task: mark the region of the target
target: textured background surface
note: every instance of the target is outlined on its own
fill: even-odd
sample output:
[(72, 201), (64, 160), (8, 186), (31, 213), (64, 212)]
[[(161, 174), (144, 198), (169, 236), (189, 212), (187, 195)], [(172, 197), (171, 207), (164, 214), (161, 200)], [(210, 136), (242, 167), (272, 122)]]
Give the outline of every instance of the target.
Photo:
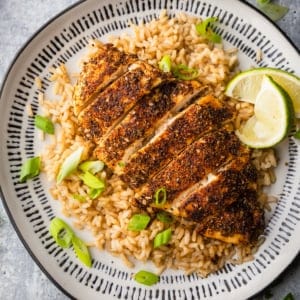
[[(40, 300), (58, 300), (67, 299), (40, 270), (28, 254), (20, 241), (11, 225), (0, 201), (0, 300), (8, 300), (12, 299), (17, 300)], [(68, 6), (76, 2), (76, 0), (0, 0), (0, 84), (4, 77), (4, 75), (16, 52), (35, 31), (52, 17)], [(293, 293), (295, 299), (300, 299), (300, 255), (293, 262), (291, 266), (263, 292), (253, 299), (266, 299), (267, 296), (273, 295), (271, 299), (283, 299), (289, 292)], [(289, 13), (281, 20), (277, 23), (280, 27), (290, 38), (300, 50), (300, 0), (283, 0), (281, 1), (274, 1), (290, 8)], [(254, 0), (248, 2), (254, 4)]]

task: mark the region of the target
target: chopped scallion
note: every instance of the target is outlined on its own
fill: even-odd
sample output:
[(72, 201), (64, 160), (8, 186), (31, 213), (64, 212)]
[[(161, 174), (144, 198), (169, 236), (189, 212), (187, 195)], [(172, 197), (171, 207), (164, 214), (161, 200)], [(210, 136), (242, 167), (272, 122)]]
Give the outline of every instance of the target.
[(41, 161), (40, 157), (34, 157), (29, 159), (22, 165), (21, 169), (20, 178), (20, 182), (24, 182), (28, 179), (30, 179), (40, 174), (40, 165)]
[(284, 298), (283, 300), (294, 300), (294, 297), (292, 293), (288, 293)]
[(125, 162), (120, 161), (119, 163), (118, 161), (118, 166), (122, 168), (124, 168), (126, 164), (125, 163)]
[(293, 136), (295, 137), (293, 138), (300, 139), (300, 130), (297, 130)]
[(57, 177), (57, 183), (59, 183), (77, 169), (78, 164), (79, 165), (82, 153), (84, 149), (83, 147), (80, 147), (66, 158), (61, 166), (60, 170)]
[(54, 125), (51, 120), (47, 118), (40, 115), (36, 115), (34, 121), (36, 127), (40, 129), (46, 133), (50, 134), (54, 134)]
[(69, 248), (72, 244), (76, 255), (80, 261), (88, 267), (92, 267), (92, 262), (90, 254), (88, 249), (85, 243), (79, 238), (75, 235), (73, 231), (69, 226), (69, 225), (59, 218), (55, 217), (50, 223), (49, 230), (56, 243), (63, 248)]
[(160, 61), (159, 60), (158, 66), (159, 64), (159, 69), (163, 71), (164, 72), (170, 72), (171, 70), (171, 59), (170, 55), (164, 55)]
[(198, 70), (193, 68), (189, 68), (188, 66), (181, 64), (174, 66), (172, 70), (174, 76), (179, 79), (186, 80), (191, 80), (196, 78), (200, 75), (199, 74)]
[(216, 17), (210, 17), (206, 19), (202, 21), (202, 22), (195, 25), (197, 33), (202, 36), (215, 43), (220, 43), (222, 40), (221, 36), (216, 33), (210, 28), (210, 24), (214, 23), (218, 21), (218, 18)]
[(86, 202), (86, 198), (82, 195), (78, 194), (74, 194), (72, 195), (73, 199), (74, 199), (80, 202)]
[(138, 282), (139, 283), (149, 286), (151, 286), (155, 284), (159, 281), (159, 276), (153, 273), (146, 271), (142, 270), (138, 272), (134, 275), (134, 280)]
[(97, 177), (89, 172), (86, 172), (80, 175), (79, 176), (84, 183), (86, 185), (91, 188), (96, 189), (105, 189), (105, 182), (101, 179)]
[(154, 239), (154, 248), (156, 248), (166, 244), (171, 240), (172, 232), (171, 233), (171, 228), (169, 228), (157, 234)]
[(135, 231), (140, 231), (146, 228), (150, 221), (150, 216), (143, 214), (134, 214), (129, 221), (128, 226), (128, 230)]
[(256, 2), (258, 3), (256, 4), (263, 5), (270, 3), (271, 0), (257, 0)]
[(167, 192), (165, 188), (164, 187), (157, 189), (154, 196), (155, 204), (155, 205), (160, 206), (165, 204), (167, 199)]
[(260, 10), (273, 21), (277, 21), (285, 16), (289, 10), (289, 8), (278, 4), (270, 3), (272, 1), (257, 0), (256, 2), (258, 5), (259, 10)]
[(89, 196), (91, 199), (95, 199), (104, 191), (104, 187), (102, 190), (101, 188), (97, 189), (91, 188), (89, 192)]
[(95, 174), (103, 170), (104, 166), (104, 163), (101, 161), (85, 161), (79, 165), (79, 169), (83, 171), (84, 172), (89, 172), (93, 174)]
[(211, 42), (216, 43), (221, 43), (222, 39), (221, 36), (216, 33), (212, 31), (211, 31), (209, 35), (208, 34), (208, 38)]
[(199, 35), (204, 36), (207, 34), (207, 30), (208, 30), (210, 24), (218, 21), (218, 18), (216, 17), (210, 17), (208, 18), (207, 18), (201, 22), (197, 24), (196, 25), (196, 30)]
[(56, 217), (51, 221), (50, 225), (49, 230), (56, 243), (63, 248), (67, 248), (71, 246), (72, 240), (74, 234), (71, 228), (62, 220)]
[(158, 220), (162, 222), (167, 224), (172, 223), (173, 219), (173, 217), (168, 213), (164, 211), (159, 211), (156, 216)]
[(84, 242), (81, 239), (74, 235), (72, 239), (72, 242), (76, 255), (80, 261), (88, 267), (90, 268), (92, 266), (92, 262), (90, 254), (88, 248)]

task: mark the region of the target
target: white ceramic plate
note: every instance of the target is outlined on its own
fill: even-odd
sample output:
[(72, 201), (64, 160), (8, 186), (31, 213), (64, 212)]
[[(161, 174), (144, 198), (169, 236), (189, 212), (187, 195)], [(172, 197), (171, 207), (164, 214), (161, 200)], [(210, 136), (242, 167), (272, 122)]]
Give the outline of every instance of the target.
[(185, 276), (182, 272), (170, 270), (163, 274), (159, 283), (149, 288), (136, 284), (130, 277), (135, 270), (129, 270), (117, 259), (112, 257), (107, 253), (96, 251), (92, 253), (94, 260), (92, 269), (84, 268), (76, 259), (71, 249), (63, 250), (57, 247), (48, 233), (49, 220), (54, 216), (61, 216), (59, 205), (52, 200), (47, 190), (48, 185), (43, 175), (25, 183), (19, 183), (18, 179), (22, 161), (37, 154), (40, 148), (32, 118), (28, 117), (25, 111), (26, 104), (31, 103), (35, 114), (38, 110), (37, 89), (33, 81), (36, 76), (43, 78), (45, 89), (48, 85), (49, 67), (64, 62), (72, 70), (75, 61), (90, 37), (104, 39), (110, 33), (117, 34), (124, 30), (128, 30), (128, 21), (137, 22), (142, 19), (148, 21), (159, 14), (160, 10), (166, 8), (171, 15), (180, 11), (203, 17), (218, 16), (220, 23), (217, 30), (222, 36), (226, 46), (236, 46), (239, 50), (239, 58), (243, 70), (255, 65), (256, 51), (261, 48), (264, 59), (257, 66), (272, 66), (293, 72), (300, 69), (300, 60), (297, 51), (283, 34), (269, 21), (259, 13), (242, 2), (235, 0), (220, 1), (216, 0), (194, 1), (176, 0), (121, 0), (91, 1), (79, 3), (56, 17), (37, 33), (18, 54), (6, 77), (1, 93), (0, 109), (1, 113), (0, 128), (0, 138), (1, 142), (0, 155), (1, 169), (0, 178), (3, 203), (21, 239), (34, 259), (48, 276), (69, 296), (81, 299), (190, 299), (244, 299), (260, 291), (280, 274), (296, 256), (300, 248), (300, 239), (296, 236), (300, 229), (300, 178), (296, 173), (300, 166), (299, 146), (291, 138), (282, 143), (278, 149), (280, 164), (276, 171), (277, 181), (269, 192), (279, 197), (279, 202), (268, 219), (268, 224), (265, 231), (266, 241), (260, 248), (253, 261), (237, 266), (228, 264), (220, 271), (202, 280), (195, 275)]

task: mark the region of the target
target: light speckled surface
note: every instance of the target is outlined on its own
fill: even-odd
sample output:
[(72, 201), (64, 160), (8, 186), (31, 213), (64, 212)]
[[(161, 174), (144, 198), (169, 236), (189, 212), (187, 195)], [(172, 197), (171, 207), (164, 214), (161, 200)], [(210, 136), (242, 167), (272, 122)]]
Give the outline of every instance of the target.
[[(31, 299), (54, 300), (67, 299), (42, 272), (29, 255), (20, 241), (10, 223), (1, 203), (0, 204), (0, 299), (7, 300)], [(17, 51), (32, 34), (52, 17), (68, 6), (76, 2), (76, 0), (0, 0), (0, 84), (8, 67)], [(298, 256), (287, 270), (266, 289), (274, 295), (271, 299), (283, 299), (287, 293), (292, 292), (296, 300), (300, 298), (300, 256)], [(281, 28), (291, 39), (298, 48), (300, 48), (300, 0), (282, 0), (277, 2), (290, 7), (290, 10), (287, 16), (277, 23)], [(265, 299), (264, 292), (253, 299)], [(256, 1), (247, 1), (253, 3)]]

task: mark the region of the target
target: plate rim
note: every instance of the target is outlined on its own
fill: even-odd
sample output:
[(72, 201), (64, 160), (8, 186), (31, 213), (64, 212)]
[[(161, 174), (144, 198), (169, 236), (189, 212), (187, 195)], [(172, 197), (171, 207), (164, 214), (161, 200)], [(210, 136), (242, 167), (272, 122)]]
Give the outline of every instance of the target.
[[(6, 85), (8, 81), (8, 78), (13, 68), (22, 54), (35, 38), (45, 29), (51, 24), (53, 23), (60, 17), (71, 11), (85, 2), (88, 2), (88, 0), (81, 0), (69, 5), (60, 11), (50, 18), (44, 23), (28, 37), (22, 45), (16, 52), (10, 62), (4, 73), (3, 79), (0, 88), (0, 102)], [(8, 202), (4, 195), (1, 184), (0, 182), (0, 197), (5, 211), (8, 216), (10, 223), (15, 231), (19, 239), (34, 262), (39, 268), (54, 285), (65, 295), (71, 299), (76, 299), (74, 295), (70, 294), (46, 269), (33, 252), (30, 247), (16, 223), (12, 213), (8, 206)], [(245, 5), (249, 9), (254, 11), (276, 28), (281, 34), (294, 49), (300, 56), (300, 50), (286, 33), (280, 28), (278, 24), (273, 21), (268, 17), (261, 12), (255, 5), (249, 3), (242, 0), (233, 0)], [(300, 254), (300, 248), (298, 251), (293, 257), (291, 261), (287, 264), (285, 268), (280, 271), (277, 276), (274, 277), (271, 282), (270, 282), (250, 297), (254, 297), (261, 292), (271, 284), (286, 271)]]

